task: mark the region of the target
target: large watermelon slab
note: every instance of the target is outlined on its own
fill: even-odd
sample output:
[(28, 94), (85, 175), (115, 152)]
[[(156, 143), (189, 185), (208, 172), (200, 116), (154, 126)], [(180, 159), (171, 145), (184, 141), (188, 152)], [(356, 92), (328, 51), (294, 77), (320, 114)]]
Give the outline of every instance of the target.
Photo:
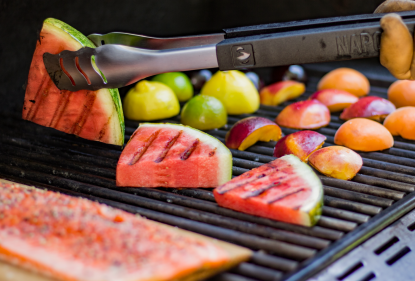
[(160, 124), (144, 123), (134, 132), (120, 157), (116, 171), (116, 186), (143, 187), (168, 187), (179, 188), (202, 187), (216, 187), (230, 180), (232, 173), (232, 156), (228, 148), (217, 139), (205, 133), (187, 126), (175, 124)]
[(23, 108), (22, 118), (44, 126), (49, 127), (90, 140), (99, 141), (111, 144), (122, 145), (124, 141), (124, 119), (120, 97), (117, 89), (103, 89), (96, 91), (82, 90), (75, 92), (64, 90), (59, 90), (52, 81), (47, 72), (43, 62), (43, 54), (47, 52), (57, 54), (64, 50), (75, 51), (83, 47), (95, 47), (92, 42), (82, 34), (70, 26), (56, 19), (49, 18), (45, 20), (43, 25), (30, 68)]
[(285, 222), (307, 226), (313, 226), (318, 220), (321, 215), (323, 202), (323, 190), (321, 181), (310, 167), (294, 155), (287, 155), (245, 173), (218, 187), (214, 191), (214, 196), (217, 202), (220, 206), (255, 215)]

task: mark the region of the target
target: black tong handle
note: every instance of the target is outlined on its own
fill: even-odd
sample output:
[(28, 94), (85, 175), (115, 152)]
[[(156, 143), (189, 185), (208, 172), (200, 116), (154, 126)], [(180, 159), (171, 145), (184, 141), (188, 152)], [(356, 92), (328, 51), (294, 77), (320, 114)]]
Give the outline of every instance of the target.
[[(229, 29), (225, 30), (227, 39), (219, 43), (216, 48), (218, 63), (221, 70), (265, 67), (305, 63), (324, 62), (366, 58), (379, 56), (380, 38), (381, 33), (380, 20), (383, 14), (370, 14), (368, 15), (360, 15), (301, 21), (277, 24), (271, 24)], [(412, 34), (415, 24), (415, 11), (399, 13)]]

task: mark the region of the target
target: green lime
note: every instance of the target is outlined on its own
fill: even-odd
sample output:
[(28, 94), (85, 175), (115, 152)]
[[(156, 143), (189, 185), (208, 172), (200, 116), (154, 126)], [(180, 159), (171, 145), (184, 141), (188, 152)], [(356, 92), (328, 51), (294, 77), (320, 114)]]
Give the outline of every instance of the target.
[(189, 100), (194, 95), (193, 87), (189, 78), (184, 73), (180, 72), (168, 72), (170, 73), (165, 73), (157, 75), (151, 79), (153, 81), (157, 81), (162, 83), (170, 87), (176, 95), (179, 101), (182, 102)]
[(203, 95), (199, 95), (194, 97), (185, 104), (182, 111), (181, 116), (181, 121), (184, 125), (188, 125), (194, 128), (201, 130), (208, 130), (223, 127), (227, 122), (227, 113), (225, 108), (221, 101), (214, 97)]

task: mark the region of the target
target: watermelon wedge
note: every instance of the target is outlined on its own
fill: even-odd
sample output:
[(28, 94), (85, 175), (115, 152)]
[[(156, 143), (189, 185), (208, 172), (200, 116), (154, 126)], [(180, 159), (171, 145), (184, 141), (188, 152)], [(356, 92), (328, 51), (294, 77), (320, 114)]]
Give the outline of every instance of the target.
[(124, 119), (120, 97), (117, 89), (103, 89), (96, 91), (81, 90), (76, 92), (58, 89), (51, 80), (45, 68), (42, 55), (46, 52), (57, 54), (64, 50), (74, 51), (84, 47), (95, 47), (88, 38), (70, 26), (56, 19), (49, 18), (44, 21), (30, 67), (23, 108), (22, 118), (44, 126), (51, 127), (61, 131), (87, 139), (117, 145), (124, 145)]
[(228, 148), (217, 139), (201, 131), (187, 126), (176, 124), (165, 124), (143, 123), (132, 135), (121, 155), (116, 170), (116, 186), (143, 187), (170, 187), (174, 188), (209, 187), (216, 187), (230, 180), (232, 173), (232, 155)]
[(220, 186), (214, 190), (214, 196), (217, 202), (221, 206), (250, 214), (268, 218), (289, 223), (307, 226), (313, 226), (318, 220), (321, 215), (323, 202), (323, 190), (321, 181), (310, 167), (294, 155), (287, 155), (261, 166), (243, 174)]

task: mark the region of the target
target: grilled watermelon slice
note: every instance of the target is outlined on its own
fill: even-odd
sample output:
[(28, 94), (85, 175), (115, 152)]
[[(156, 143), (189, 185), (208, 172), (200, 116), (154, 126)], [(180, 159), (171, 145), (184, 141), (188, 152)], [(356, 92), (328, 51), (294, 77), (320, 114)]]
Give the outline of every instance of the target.
[(22, 114), (22, 118), (44, 126), (51, 127), (61, 131), (79, 136), (86, 139), (118, 145), (123, 145), (124, 139), (124, 119), (120, 97), (117, 89), (103, 89), (96, 91), (83, 90), (72, 92), (65, 90), (59, 90), (52, 81), (45, 68), (42, 55), (46, 52), (57, 54), (64, 50), (74, 51), (84, 47), (95, 47), (91, 41), (81, 33), (70, 26), (56, 19), (48, 18), (44, 22), (31, 64), (29, 73)]
[(218, 204), (221, 206), (246, 213), (299, 225), (312, 226), (316, 223), (321, 215), (323, 202), (323, 190), (321, 181), (310, 167), (294, 155), (287, 155), (261, 166), (243, 174), (220, 186), (214, 190), (214, 196)]
[(203, 132), (187, 126), (176, 124), (164, 124), (144, 123), (134, 132), (120, 157), (116, 171), (116, 186), (143, 187), (166, 187), (179, 188), (202, 187), (216, 187), (230, 180), (232, 173), (232, 155), (228, 148), (217, 139)]

